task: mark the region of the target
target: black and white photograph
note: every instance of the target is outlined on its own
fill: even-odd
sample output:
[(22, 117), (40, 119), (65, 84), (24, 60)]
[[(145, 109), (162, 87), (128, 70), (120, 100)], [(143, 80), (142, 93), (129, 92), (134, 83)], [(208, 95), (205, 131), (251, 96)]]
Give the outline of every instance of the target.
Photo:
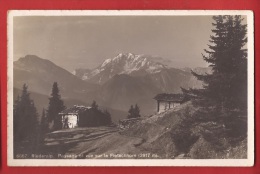
[(252, 11), (146, 11), (101, 11), (91, 11), (11, 10), (8, 15), (8, 166), (15, 166), (252, 166), (254, 162), (254, 73), (253, 16)]

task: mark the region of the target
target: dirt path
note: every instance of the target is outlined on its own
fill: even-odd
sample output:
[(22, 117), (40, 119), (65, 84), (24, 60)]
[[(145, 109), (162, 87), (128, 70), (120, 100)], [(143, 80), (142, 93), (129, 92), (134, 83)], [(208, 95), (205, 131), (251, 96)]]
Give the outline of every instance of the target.
[[(66, 129), (53, 132), (46, 135), (45, 141), (45, 145), (42, 150), (43, 152), (47, 152), (53, 154), (59, 154), (74, 153), (73, 150), (76, 147), (81, 143), (94, 142), (105, 137), (118, 132), (118, 129), (114, 127), (96, 127), (94, 128), (84, 128)], [(80, 151), (84, 151), (84, 147), (83, 149)]]
[(105, 136), (109, 135), (112, 133), (117, 132), (119, 131), (115, 128), (107, 128), (101, 127), (103, 128), (93, 128), (77, 129), (71, 130), (65, 131), (67, 130), (62, 131), (54, 132), (46, 136), (48, 137), (45, 140), (45, 144), (48, 145), (55, 145), (64, 144), (81, 142), (86, 141), (90, 141), (101, 138)]

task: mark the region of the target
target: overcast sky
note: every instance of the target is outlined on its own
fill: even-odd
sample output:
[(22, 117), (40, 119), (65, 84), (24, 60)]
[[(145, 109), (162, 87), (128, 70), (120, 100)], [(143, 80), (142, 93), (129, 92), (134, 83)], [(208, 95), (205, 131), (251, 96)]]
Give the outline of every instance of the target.
[(71, 17), (66, 16), (54, 17), (14, 17), (14, 61), (28, 54), (35, 55), (45, 59), (49, 59), (56, 64), (70, 71), (79, 68), (95, 68), (106, 59), (115, 57), (117, 54), (122, 53), (146, 54), (160, 57), (171, 60), (174, 67), (188, 67), (207, 66), (203, 60), (201, 54), (207, 46), (212, 27), (211, 23), (213, 22), (211, 16), (163, 16), (159, 17), (151, 16), (138, 16), (133, 17), (127, 16), (122, 17), (116, 16), (105, 17), (89, 16), (81, 17), (77, 16)]

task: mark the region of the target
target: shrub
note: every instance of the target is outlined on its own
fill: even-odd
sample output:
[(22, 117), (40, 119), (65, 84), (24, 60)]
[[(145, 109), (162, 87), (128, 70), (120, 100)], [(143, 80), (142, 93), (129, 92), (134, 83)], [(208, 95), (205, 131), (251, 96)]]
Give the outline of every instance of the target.
[(182, 126), (178, 126), (178, 128), (173, 130), (172, 134), (172, 138), (177, 150), (181, 153), (187, 153), (192, 145), (197, 141), (198, 137), (191, 132), (189, 127)]
[(190, 107), (186, 107), (183, 112), (181, 118), (182, 119), (180, 123), (171, 131), (172, 137), (173, 140), (177, 150), (181, 153), (186, 153), (188, 152), (190, 147), (197, 141), (198, 137), (199, 136), (195, 135), (192, 131), (191, 132), (194, 121), (192, 110)]

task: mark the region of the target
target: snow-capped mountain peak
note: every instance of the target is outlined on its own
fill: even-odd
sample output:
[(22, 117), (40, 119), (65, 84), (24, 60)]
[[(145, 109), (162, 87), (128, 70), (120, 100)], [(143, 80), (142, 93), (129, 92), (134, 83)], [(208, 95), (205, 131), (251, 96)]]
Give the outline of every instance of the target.
[(149, 56), (133, 54), (134, 53), (121, 53), (116, 56), (117, 57), (107, 59), (99, 66), (89, 72), (85, 73), (82, 77), (83, 80), (95, 79), (94, 82), (98, 81), (98, 83), (102, 83), (113, 77), (114, 75), (119, 74), (124, 74), (153, 73), (157, 73), (161, 71), (162, 69), (166, 68), (166, 66), (158, 62), (153, 61), (151, 57)]

